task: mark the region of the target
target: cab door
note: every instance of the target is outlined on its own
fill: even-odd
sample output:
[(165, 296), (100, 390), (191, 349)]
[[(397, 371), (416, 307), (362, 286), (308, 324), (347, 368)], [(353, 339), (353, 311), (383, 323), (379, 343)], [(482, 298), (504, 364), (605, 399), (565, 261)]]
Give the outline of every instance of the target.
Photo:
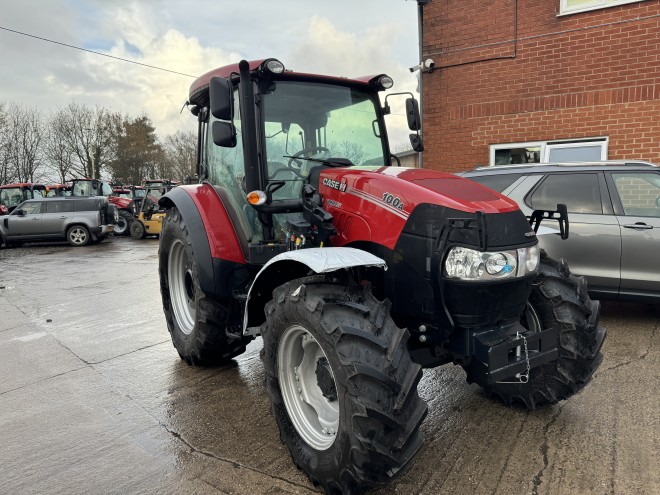
[(660, 172), (633, 171), (629, 172), (610, 172), (608, 183), (613, 199), (616, 216), (620, 226), (622, 239), (620, 296), (624, 300), (627, 294), (641, 296), (647, 293), (657, 293), (660, 289), (660, 263), (658, 259), (660, 252)]
[(6, 225), (7, 237), (10, 239), (19, 239), (39, 238), (42, 234), (42, 202), (37, 202), (28, 201), (18, 206), (6, 219)]

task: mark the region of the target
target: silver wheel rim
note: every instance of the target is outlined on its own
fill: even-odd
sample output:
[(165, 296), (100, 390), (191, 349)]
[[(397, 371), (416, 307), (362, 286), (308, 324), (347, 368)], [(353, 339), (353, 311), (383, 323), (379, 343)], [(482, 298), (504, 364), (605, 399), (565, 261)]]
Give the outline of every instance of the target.
[(83, 229), (79, 228), (73, 228), (70, 234), (70, 239), (72, 243), (77, 244), (82, 244), (86, 241), (87, 237), (86, 233)]
[(316, 339), (304, 328), (295, 324), (284, 331), (278, 346), (278, 378), (283, 399), (289, 416), (297, 431), (307, 444), (319, 451), (327, 450), (334, 443), (339, 425), (339, 402), (327, 400), (318, 384), (316, 373), (317, 364), (319, 360), (327, 357)]
[(124, 217), (120, 216), (117, 220), (116, 223), (115, 230), (114, 228), (115, 233), (121, 234), (125, 232), (127, 228), (128, 224)]
[(195, 322), (196, 313), (192, 266), (184, 245), (180, 240), (175, 240), (170, 250), (168, 264), (168, 276), (170, 296), (171, 301), (175, 318), (179, 327), (184, 334), (188, 335), (192, 332)]

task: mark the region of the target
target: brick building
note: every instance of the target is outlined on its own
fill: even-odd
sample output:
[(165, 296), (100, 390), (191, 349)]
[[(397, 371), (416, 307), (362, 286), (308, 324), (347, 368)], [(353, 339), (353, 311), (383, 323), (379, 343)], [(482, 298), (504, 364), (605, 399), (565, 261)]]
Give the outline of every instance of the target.
[(424, 167), (452, 171), (466, 170), (478, 165), (593, 159), (638, 159), (660, 163), (660, 0), (430, 0), (423, 8), (422, 56), (434, 60), (435, 70), (423, 74)]

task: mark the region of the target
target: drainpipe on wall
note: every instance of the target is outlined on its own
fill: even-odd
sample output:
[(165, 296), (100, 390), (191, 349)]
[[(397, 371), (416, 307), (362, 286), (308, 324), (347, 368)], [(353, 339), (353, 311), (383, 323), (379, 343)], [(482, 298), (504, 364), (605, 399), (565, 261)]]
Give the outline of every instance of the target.
[[(417, 0), (418, 8), (418, 29), (419, 49), (418, 60), (423, 61), (423, 7), (428, 4), (431, 0)], [(420, 108), (420, 116), (423, 116), (423, 72), (420, 67), (419, 76), (419, 80)], [(423, 151), (418, 153), (417, 168), (423, 168)], [(420, 130), (420, 135), (422, 134), (422, 130)]]

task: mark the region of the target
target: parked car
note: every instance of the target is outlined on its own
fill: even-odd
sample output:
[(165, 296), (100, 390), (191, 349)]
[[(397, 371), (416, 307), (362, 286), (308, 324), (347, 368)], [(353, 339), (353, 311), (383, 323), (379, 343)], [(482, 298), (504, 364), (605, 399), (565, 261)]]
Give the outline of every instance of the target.
[(118, 212), (114, 205), (109, 204), (108, 199), (104, 197), (54, 197), (28, 200), (21, 203), (9, 215), (3, 216), (0, 222), (0, 244), (7, 246), (18, 245), (24, 242), (30, 242), (54, 240), (66, 240), (73, 246), (84, 246), (88, 244), (100, 242), (113, 231), (118, 218)]
[(534, 209), (555, 210), (558, 203), (566, 203), (569, 217), (569, 238), (563, 242), (558, 236), (539, 236), (540, 244), (552, 258), (566, 258), (572, 271), (586, 277), (590, 295), (594, 298), (660, 303), (660, 166), (646, 162), (634, 161), (585, 162), (483, 167), (459, 174), (496, 190), (518, 202), (523, 212), (529, 216)]

